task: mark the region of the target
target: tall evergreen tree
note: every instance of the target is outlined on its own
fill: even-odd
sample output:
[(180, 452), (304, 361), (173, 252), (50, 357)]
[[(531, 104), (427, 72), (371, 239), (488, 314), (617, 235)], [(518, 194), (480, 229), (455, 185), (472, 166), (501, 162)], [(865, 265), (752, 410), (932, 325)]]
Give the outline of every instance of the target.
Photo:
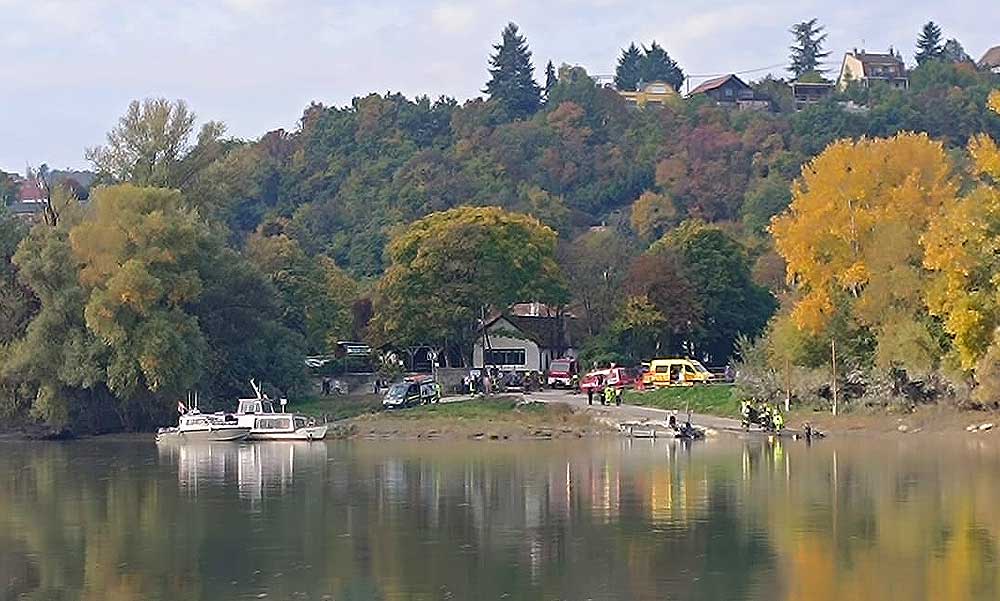
[(822, 47), (828, 35), (824, 33), (824, 27), (818, 24), (818, 18), (813, 19), (793, 25), (790, 31), (793, 35), (795, 41), (791, 47), (790, 62), (788, 69), (796, 78), (811, 72), (822, 73), (827, 70), (821, 67), (821, 60), (825, 58), (831, 53), (822, 51)]
[(643, 55), (639, 48), (633, 42), (628, 48), (622, 51), (622, 55), (619, 58), (614, 80), (616, 88), (621, 91), (637, 91), (638, 83), (642, 75)]
[(545, 84), (544, 91), (547, 100), (552, 89), (556, 84), (558, 80), (553, 62), (549, 60), (546, 66), (545, 73)]
[(942, 36), (942, 31), (940, 27), (932, 21), (928, 21), (923, 27), (917, 42), (917, 52), (915, 58), (918, 64), (922, 64), (927, 61), (941, 58), (943, 53)]
[(662, 81), (669, 83), (675, 90), (679, 90), (684, 80), (684, 74), (680, 67), (658, 43), (654, 41), (649, 48), (644, 48), (644, 54), (641, 64), (641, 80), (645, 82)]
[(496, 51), (490, 58), (490, 80), (483, 91), (504, 109), (509, 117), (515, 119), (528, 117), (538, 110), (541, 100), (541, 89), (533, 77), (533, 66), (531, 62), (531, 53), (525, 39), (520, 33), (516, 24), (510, 22), (502, 33), (501, 43), (493, 46)]

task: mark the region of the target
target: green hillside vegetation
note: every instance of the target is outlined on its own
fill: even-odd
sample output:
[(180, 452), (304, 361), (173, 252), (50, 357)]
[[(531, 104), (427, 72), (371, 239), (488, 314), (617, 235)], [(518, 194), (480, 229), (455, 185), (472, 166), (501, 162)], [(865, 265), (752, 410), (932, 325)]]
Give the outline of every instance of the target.
[[(752, 84), (771, 110), (730, 111), (698, 96), (664, 107), (636, 108), (576, 67), (563, 67), (542, 87), (533, 80), (529, 42), (511, 25), (489, 59), (485, 97), (466, 101), (369, 94), (340, 107), (310, 104), (294, 131), (273, 130), (252, 141), (229, 138), (218, 121), (196, 130), (194, 113), (181, 101), (135, 101), (101, 146), (87, 152), (99, 175), (85, 208), (58, 201), (70, 191), (54, 185), (52, 211), (29, 230), (0, 215), (0, 420), (35, 420), (85, 431), (146, 428), (165, 422), (188, 389), (213, 398), (234, 398), (254, 376), (289, 394), (306, 390), (302, 356), (328, 352), (336, 340), (361, 339), (390, 349), (417, 343), (437, 346), (451, 365), (468, 363), (478, 315), (516, 301), (540, 300), (569, 309), (580, 321), (586, 362), (636, 362), (654, 355), (693, 355), (718, 366), (741, 358), (744, 394), (777, 398), (791, 381), (796, 402), (828, 402), (829, 342), (841, 345), (841, 389), (847, 399), (988, 398), (995, 375), (993, 330), (999, 322), (991, 249), (998, 176), (993, 140), (1000, 139), (1000, 118), (987, 103), (1000, 78), (947, 55), (929, 57), (911, 72), (909, 90), (857, 86), (797, 113), (786, 81), (767, 78)], [(648, 71), (673, 82), (684, 73), (663, 46), (639, 44), (625, 50), (618, 66), (626, 86)], [(822, 53), (822, 27), (809, 21), (796, 27), (795, 70), (807, 69)], [(928, 181), (936, 186), (929, 195), (912, 187)]]

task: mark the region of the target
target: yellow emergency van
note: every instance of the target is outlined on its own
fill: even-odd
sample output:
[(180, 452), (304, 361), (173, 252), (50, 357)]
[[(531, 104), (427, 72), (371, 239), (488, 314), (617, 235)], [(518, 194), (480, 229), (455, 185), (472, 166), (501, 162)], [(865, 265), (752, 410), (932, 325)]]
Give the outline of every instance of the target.
[(643, 387), (690, 386), (711, 382), (716, 377), (697, 360), (678, 358), (669, 358), (667, 359), (656, 359), (650, 362), (648, 370), (643, 374)]

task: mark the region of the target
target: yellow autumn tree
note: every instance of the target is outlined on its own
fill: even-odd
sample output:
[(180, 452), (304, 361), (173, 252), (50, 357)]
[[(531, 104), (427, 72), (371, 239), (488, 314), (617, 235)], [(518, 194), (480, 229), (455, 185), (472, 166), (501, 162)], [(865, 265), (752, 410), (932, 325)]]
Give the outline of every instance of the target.
[(821, 155), (803, 167), (802, 174), (793, 185), (793, 200), (788, 210), (771, 222), (776, 248), (786, 261), (789, 282), (796, 285), (801, 295), (791, 315), (801, 329), (820, 334), (837, 311), (838, 299), (846, 299), (859, 323), (876, 328), (922, 309), (923, 270), (920, 237), (941, 206), (954, 198), (957, 188), (943, 146), (922, 134), (903, 133), (888, 139), (841, 140), (830, 145)]
[(922, 134), (903, 133), (888, 139), (843, 140), (834, 143), (805, 167), (793, 186), (793, 200), (788, 210), (771, 223), (776, 249), (787, 262), (787, 278), (799, 294), (790, 316), (798, 328), (814, 335), (832, 334), (827, 328), (865, 328), (875, 335), (874, 363), (883, 368), (899, 366), (915, 373), (926, 373), (935, 366), (941, 353), (937, 340), (928, 329), (924, 293), (929, 277), (923, 265), (922, 235), (943, 206), (954, 202), (958, 187), (942, 144)]
[(658, 239), (670, 226), (675, 224), (677, 220), (677, 210), (670, 198), (665, 195), (647, 191), (642, 194), (632, 205), (630, 220), (632, 228), (639, 237), (645, 240), (650, 241)]
[[(954, 348), (963, 369), (972, 370), (992, 346), (998, 344), (996, 333), (1000, 323), (1000, 149), (992, 138), (983, 134), (972, 139), (968, 148), (972, 163), (972, 173), (978, 184), (959, 201), (946, 207), (939, 219), (935, 220), (923, 240), (926, 267), (938, 273), (927, 293), (927, 303), (932, 313), (942, 318), (946, 331), (954, 338)], [(991, 96), (990, 107), (1000, 114), (1000, 90)]]

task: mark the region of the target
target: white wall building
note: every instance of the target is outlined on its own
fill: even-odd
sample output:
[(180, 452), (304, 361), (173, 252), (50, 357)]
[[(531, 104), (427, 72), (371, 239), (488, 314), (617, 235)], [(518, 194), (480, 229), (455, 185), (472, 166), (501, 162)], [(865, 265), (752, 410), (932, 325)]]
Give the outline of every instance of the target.
[(563, 318), (543, 316), (525, 316), (501, 315), (490, 320), (485, 327), (485, 350), (482, 331), (473, 347), (473, 367), (478, 368), (486, 366), (495, 367), (504, 371), (531, 371), (546, 372), (553, 359), (577, 356), (566, 334), (566, 323), (572, 318)]

